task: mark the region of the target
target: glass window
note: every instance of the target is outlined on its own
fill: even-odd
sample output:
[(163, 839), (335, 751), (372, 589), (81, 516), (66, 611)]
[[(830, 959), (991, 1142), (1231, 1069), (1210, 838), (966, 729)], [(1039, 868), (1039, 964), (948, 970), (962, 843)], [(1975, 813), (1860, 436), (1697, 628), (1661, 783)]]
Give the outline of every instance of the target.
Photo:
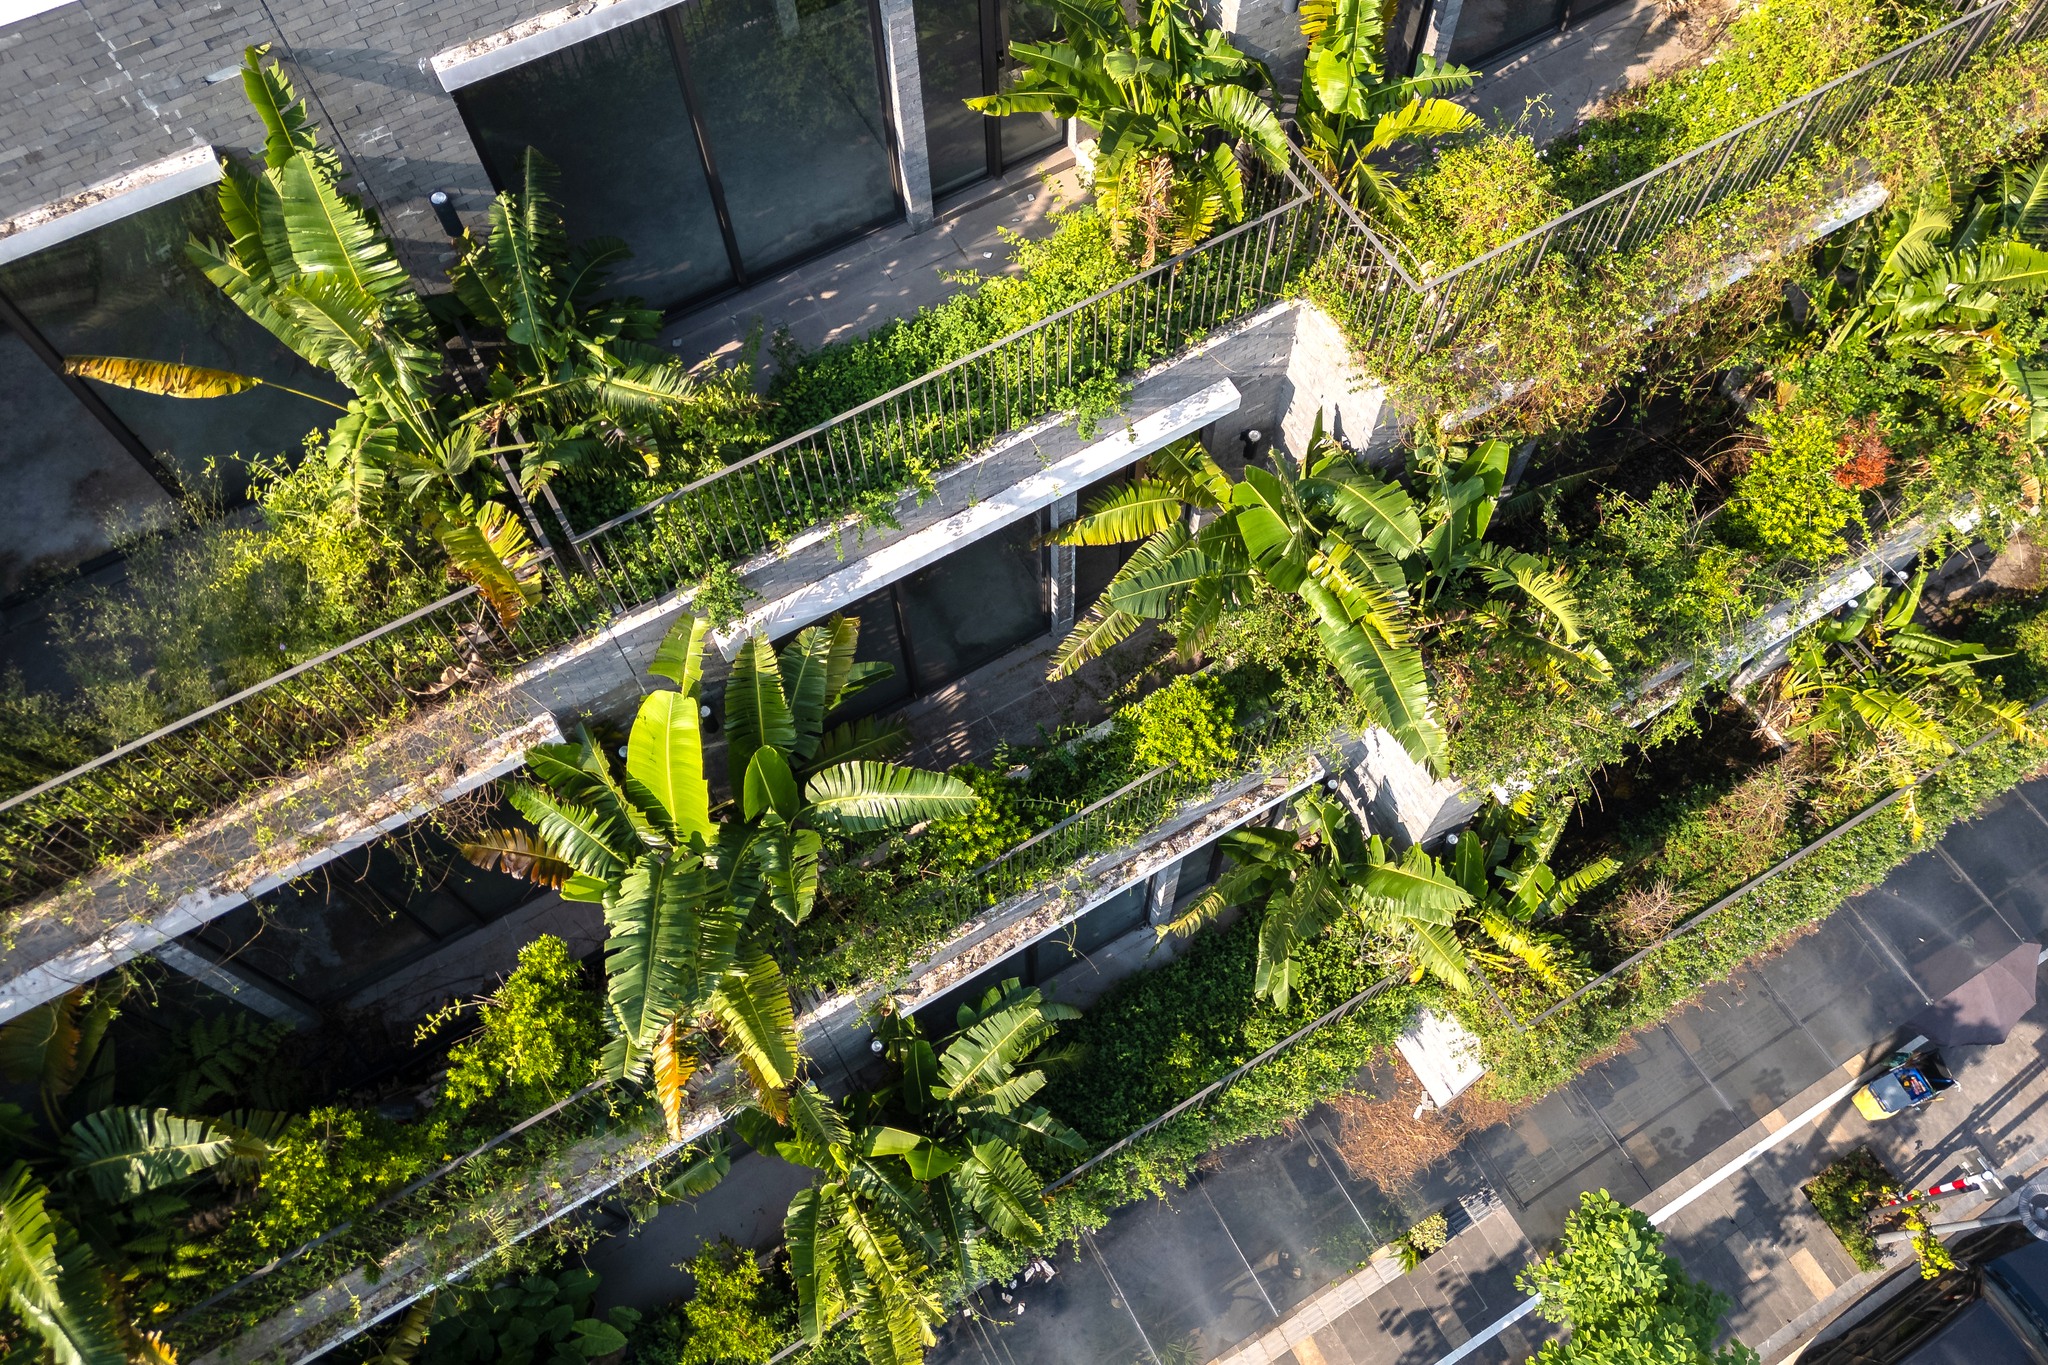
[(170, 501), (158, 485), (20, 336), (0, 325), (0, 508), (0, 598), (33, 585), (38, 575), (63, 571), (112, 549), (109, 530), (135, 529), (172, 511)]
[(1148, 919), (1150, 880), (1141, 880), (1031, 945), (1032, 967), (1029, 984), (1042, 984), (1074, 962), (1098, 953), (1118, 939), (1144, 926)]
[(919, 63), (933, 192), (942, 195), (988, 174), (988, 146), (985, 117), (968, 108), (962, 101), (985, 94), (981, 0), (920, 0), (916, 6)]
[[(339, 388), (244, 315), (186, 257), (188, 240), (224, 236), (213, 191), (205, 188), (124, 218), (0, 268), (0, 291), (59, 354), (102, 354), (163, 360), (248, 373), (299, 389), (339, 396)], [(155, 396), (102, 385), (98, 388), (108, 407), (149, 449), (159, 453), (194, 486), (210, 458), (222, 460), (219, 492), (228, 499), (238, 498), (246, 482), (232, 457), (282, 452), (297, 457), (307, 432), (326, 425), (333, 413), (317, 404), (270, 387), (204, 402)]]
[[(1100, 598), (1115, 574), (1137, 550), (1138, 542), (1120, 544), (1075, 547), (1075, 604), (1077, 616), (1086, 614)], [(1076, 497), (1076, 514), (1084, 516), (1093, 504), (1106, 495), (1127, 485), (1131, 477), (1130, 471), (1121, 471), (1083, 489)]]
[(919, 692), (932, 692), (1051, 629), (1045, 590), (1045, 551), (1036, 544), (1039, 518), (1033, 515), (962, 549), (898, 583), (897, 589)]
[[(1015, 67), (1009, 56), (1011, 42), (1051, 42), (1057, 35), (1056, 16), (1051, 6), (1031, 0), (998, 0), (1001, 29), (1000, 51), (1003, 67), (1003, 82), (1006, 86), (1014, 76)], [(1059, 144), (1063, 137), (1061, 121), (1051, 114), (1013, 116), (998, 120), (1004, 164), (1006, 168)]]
[(573, 239), (608, 236), (623, 239), (633, 256), (612, 271), (612, 288), (666, 310), (732, 285), (733, 274), (663, 20), (653, 16), (484, 80), (462, 91), (459, 100), (500, 186), (514, 185), (526, 146), (534, 146), (556, 166), (561, 176), (557, 201)]
[[(856, 662), (885, 662), (895, 669), (892, 677), (871, 684), (831, 716), (831, 724), (880, 712), (907, 700), (911, 695), (911, 672), (898, 627), (893, 590), (885, 587), (844, 609), (842, 614), (859, 622)], [(796, 631), (773, 642), (778, 654), (796, 635)]]
[(437, 940), (411, 920), (381, 903), (358, 882), (359, 868), (337, 864), (323, 874), (316, 874), (266, 896), (262, 902), (242, 905), (198, 931), (202, 940), (223, 955), (223, 960), (249, 967), (318, 1006), (337, 1001), (432, 949)]
[(743, 270), (754, 278), (840, 238), (891, 219), (897, 211), (873, 34), (865, 0), (701, 0), (678, 13), (688, 44), (689, 79), (715, 171), (721, 181)]
[(1558, 29), (1563, 20), (1564, 6), (1559, 0), (1466, 0), (1458, 18), (1449, 60), (1458, 64), (1478, 64), (1501, 52)]

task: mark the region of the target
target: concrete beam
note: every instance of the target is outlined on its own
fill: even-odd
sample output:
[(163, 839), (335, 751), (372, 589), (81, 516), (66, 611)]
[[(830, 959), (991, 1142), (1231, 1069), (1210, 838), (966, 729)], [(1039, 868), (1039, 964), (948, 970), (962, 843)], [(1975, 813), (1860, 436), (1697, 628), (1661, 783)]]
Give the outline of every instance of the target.
[(217, 962), (178, 943), (171, 942), (160, 945), (152, 955), (166, 966), (206, 986), (263, 1016), (301, 1029), (315, 1026), (321, 1021), (318, 1012), (295, 994), (253, 978), (226, 964)]
[(863, 559), (815, 579), (747, 614), (714, 638), (722, 655), (729, 661), (751, 635), (779, 636), (821, 619), (969, 544), (1040, 510), (1182, 438), (1193, 434), (1241, 407), (1241, 392), (1226, 378), (1126, 425), (1037, 473), (988, 494), (960, 512), (894, 540)]

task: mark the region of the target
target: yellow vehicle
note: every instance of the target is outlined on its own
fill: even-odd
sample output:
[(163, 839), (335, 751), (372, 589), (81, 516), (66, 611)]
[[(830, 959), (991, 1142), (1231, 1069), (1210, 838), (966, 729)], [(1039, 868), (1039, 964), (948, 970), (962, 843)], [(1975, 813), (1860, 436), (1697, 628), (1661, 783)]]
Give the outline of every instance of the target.
[(1859, 1112), (1868, 1120), (1878, 1121), (1932, 1102), (1958, 1084), (1938, 1052), (1930, 1048), (1911, 1054), (1897, 1053), (1890, 1059), (1888, 1072), (1857, 1090), (1852, 1097)]

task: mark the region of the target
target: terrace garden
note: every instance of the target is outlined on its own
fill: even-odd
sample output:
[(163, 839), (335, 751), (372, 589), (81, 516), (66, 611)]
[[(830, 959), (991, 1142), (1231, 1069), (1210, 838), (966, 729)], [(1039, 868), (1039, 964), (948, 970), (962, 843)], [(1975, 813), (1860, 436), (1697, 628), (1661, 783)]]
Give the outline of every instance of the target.
[[(550, 643), (691, 582), (701, 610), (672, 628), (630, 731), (533, 748), (508, 798), (521, 820), (465, 839), (468, 857), (601, 907), (610, 941), (600, 963), (536, 938), (497, 992), (425, 1027), (382, 1084), (336, 1096), (312, 1078), (325, 1039), (223, 1018), (153, 1018), (149, 968), (107, 976), (0, 1028), (0, 1059), (27, 1102), (8, 1108), (11, 1340), (88, 1365), (216, 1348), (363, 1266), (466, 1285), (380, 1329), (375, 1351), (465, 1358), (512, 1321), (563, 1327), (566, 1354), (753, 1360), (802, 1337), (818, 1359), (918, 1360), (949, 1299), (1187, 1173), (1214, 1146), (1275, 1128), (1351, 1080), (1425, 1002), (1459, 1015), (1484, 1044), (1495, 1098), (1526, 1098), (1852, 893), (2048, 757), (2030, 708), (2048, 694), (2048, 630), (2032, 533), (2048, 444), (2048, 172), (2037, 7), (2004, 5), (1979, 29), (1932, 8), (1781, 0), (1730, 24), (1712, 62), (1635, 93), (1544, 153), (1447, 105), (1460, 73), (1384, 81), (1373, 17), (1352, 6), (1311, 10), (1310, 91), (1291, 146), (1249, 68), (1162, 0), (1150, 36), (1078, 6), (1069, 38), (1100, 76), (1076, 86), (1048, 53), (989, 108), (1108, 119), (1138, 102), (1124, 49), (1155, 42), (1158, 117), (1102, 152), (1097, 192), (1006, 278), (863, 340), (784, 362), (768, 386), (649, 354), (650, 319), (597, 291), (607, 249), (560, 239), (537, 161), (463, 257), (452, 303), (416, 296), (273, 69), (252, 52), (245, 78), (273, 134), (266, 163), (226, 180), (216, 282), (357, 395), (303, 462), (260, 480), (264, 517), (138, 556), (134, 591), (81, 604), (70, 636), (84, 704), (12, 694), (8, 780), (22, 791), (464, 582), (476, 629)], [(870, 517), (990, 436), (1053, 411), (1105, 418), (1129, 372), (1268, 299), (1295, 293), (1329, 310), (1413, 423), (1396, 467), (1327, 435), (1242, 464), (1175, 442), (1056, 533), (1069, 544), (1136, 547), (1050, 663), (1062, 672), (1115, 648), (1124, 677), (1108, 724), (936, 773), (901, 764), (901, 732), (834, 714), (878, 676), (853, 660), (857, 620), (742, 645), (723, 691), (724, 771), (702, 748), (703, 647), (734, 563), (827, 516)], [(908, 1017), (886, 992), (968, 921), (1260, 773), (1303, 788), (1375, 726), (1422, 768), (1483, 795), (1454, 849), (1412, 847), (1317, 789), (1225, 837), (1230, 870), (1163, 933), (1192, 939), (1185, 953), (1079, 1015), (1002, 982), (943, 1025)], [(591, 1228), (546, 1193), (601, 1144), (642, 1210), (703, 1190), (723, 1172), (736, 1139), (819, 1172), (789, 1212), (786, 1253), (708, 1248), (690, 1301), (646, 1325), (591, 1317), (587, 1286), (551, 1268)], [(1135, 277), (1210, 301), (1161, 329), (1118, 303), (1107, 343), (1034, 387), (1029, 346), (963, 370), (958, 410), (881, 406), (848, 427), (864, 462), (827, 494), (775, 500), (801, 462), (733, 491), (724, 521), (692, 490), (753, 448), (812, 429)], [(870, 991), (886, 1083), (828, 1095), (807, 1068), (795, 994)], [(74, 357), (79, 374), (202, 399), (241, 380), (132, 358)], [(1380, 309), (1374, 283), (1480, 265), (1442, 311)], [(1726, 136), (1657, 237), (1627, 236), (1670, 206), (1635, 179)], [(1278, 228), (1311, 220), (1256, 290), (1232, 224)], [(388, 660), (409, 708), (429, 706), (440, 657), (395, 645)], [(274, 203), (288, 224), (323, 206), (343, 230), (267, 241), (254, 210)], [(1874, 178), (1890, 200), (1843, 227), (1819, 211)], [(1565, 210), (1622, 204), (1596, 257)], [(335, 273), (375, 336), (329, 326)], [(171, 802), (106, 841), (153, 833), (198, 807)], [(573, 532), (667, 496), (626, 535)], [(1979, 584), (1956, 578), (1962, 553), (2003, 566)], [(449, 351), (451, 307), (485, 339)], [(1739, 257), (1740, 281), (1698, 280)]]

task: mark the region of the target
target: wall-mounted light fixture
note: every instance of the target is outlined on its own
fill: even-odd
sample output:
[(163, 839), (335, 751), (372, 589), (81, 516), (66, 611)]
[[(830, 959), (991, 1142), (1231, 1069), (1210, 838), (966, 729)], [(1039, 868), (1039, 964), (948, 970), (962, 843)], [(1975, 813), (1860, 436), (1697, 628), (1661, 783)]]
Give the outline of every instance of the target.
[(429, 201), (440, 225), (446, 235), (452, 240), (461, 238), (464, 232), (464, 227), (452, 204), (449, 194), (443, 190), (436, 190), (430, 194)]

